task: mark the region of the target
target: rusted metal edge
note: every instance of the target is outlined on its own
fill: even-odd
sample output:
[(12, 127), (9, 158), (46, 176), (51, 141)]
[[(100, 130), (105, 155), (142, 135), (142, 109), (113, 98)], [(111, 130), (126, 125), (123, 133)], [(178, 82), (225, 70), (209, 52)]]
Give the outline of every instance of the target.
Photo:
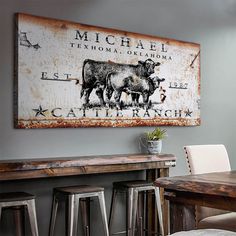
[(201, 124), (201, 120), (202, 119), (198, 118), (197, 119), (193, 119), (189, 120), (185, 119), (175, 119), (145, 120), (137, 119), (127, 120), (122, 120), (116, 119), (113, 123), (111, 120), (95, 119), (91, 120), (87, 119), (73, 120), (50, 120), (50, 123), (48, 123), (48, 120), (38, 120), (36, 121), (32, 120), (28, 121), (18, 120), (16, 127), (17, 128), (33, 129), (34, 128), (67, 128), (90, 127), (125, 127), (148, 126), (166, 126), (170, 125), (175, 126), (198, 126)]

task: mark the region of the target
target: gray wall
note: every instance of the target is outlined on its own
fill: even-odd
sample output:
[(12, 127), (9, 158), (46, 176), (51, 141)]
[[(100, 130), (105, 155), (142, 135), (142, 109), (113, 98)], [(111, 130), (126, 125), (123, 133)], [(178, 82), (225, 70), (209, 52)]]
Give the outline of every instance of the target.
[[(222, 143), (226, 145), (231, 160), (232, 168), (236, 168), (236, 161), (234, 157), (236, 150), (234, 135), (235, 128), (234, 119), (236, 115), (235, 103), (236, 79), (235, 73), (236, 63), (235, 57), (236, 51), (236, 5), (235, 0), (101, 0), (1, 0), (0, 5), (0, 79), (0, 159), (44, 157), (53, 157), (83, 155), (123, 153), (134, 153), (139, 152), (137, 137), (145, 131), (151, 130), (151, 127), (129, 128), (94, 128), (60, 129), (17, 130), (13, 128), (13, 61), (14, 57), (13, 42), (13, 14), (19, 12), (74, 21), (82, 23), (120, 29), (130, 31), (195, 42), (201, 44), (201, 113), (202, 125), (198, 127), (167, 127), (169, 137), (164, 142), (163, 153), (173, 153), (178, 157), (177, 166), (171, 170), (171, 175), (179, 175), (187, 173), (182, 146), (188, 144), (201, 144)], [(111, 182), (116, 180), (129, 179), (141, 177), (143, 173), (122, 173), (124, 174), (102, 175), (87, 177), (60, 178), (34, 181), (1, 183), (1, 191), (13, 190), (26, 190), (37, 194), (38, 198), (37, 204), (40, 232), (43, 236), (47, 235), (52, 187), (64, 184), (87, 183), (97, 183), (106, 187), (106, 196), (108, 205), (110, 201)], [(11, 225), (10, 217), (6, 216), (1, 224), (0, 234), (6, 236), (11, 235), (6, 228)], [(96, 221), (96, 212), (91, 217)], [(63, 235), (62, 230), (55, 235)], [(99, 232), (101, 227), (98, 223)], [(102, 235), (102, 233), (93, 235)]]

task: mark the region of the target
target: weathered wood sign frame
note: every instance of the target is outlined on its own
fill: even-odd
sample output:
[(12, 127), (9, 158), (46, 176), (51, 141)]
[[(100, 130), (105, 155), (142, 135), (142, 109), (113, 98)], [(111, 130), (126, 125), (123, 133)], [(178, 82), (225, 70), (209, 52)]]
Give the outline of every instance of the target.
[(170, 125), (181, 126), (189, 126), (200, 125), (200, 44), (184, 42), (175, 40), (105, 28), (34, 16), (19, 13), (15, 15), (17, 20), (16, 41), (16, 60), (15, 67), (16, 71), (15, 86), (15, 127), (20, 128), (84, 127), (116, 127)]

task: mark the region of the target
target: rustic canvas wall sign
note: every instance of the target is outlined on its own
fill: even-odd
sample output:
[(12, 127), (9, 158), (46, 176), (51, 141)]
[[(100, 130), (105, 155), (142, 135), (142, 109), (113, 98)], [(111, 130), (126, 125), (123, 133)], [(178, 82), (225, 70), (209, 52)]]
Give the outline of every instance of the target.
[(15, 123), (17, 128), (76, 127), (91, 127), (104, 126), (111, 127), (168, 125), (191, 126), (200, 124), (200, 112), (199, 108), (200, 94), (200, 46), (197, 44), (104, 28), (22, 14), (17, 14), (16, 71), (16, 112)]

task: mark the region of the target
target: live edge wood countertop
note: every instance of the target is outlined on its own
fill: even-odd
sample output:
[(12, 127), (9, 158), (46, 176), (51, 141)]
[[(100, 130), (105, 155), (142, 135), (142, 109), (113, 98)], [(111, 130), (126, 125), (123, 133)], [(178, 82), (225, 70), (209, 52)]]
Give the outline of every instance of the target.
[(4, 160), (0, 160), (0, 181), (7, 180), (29, 179), (36, 178), (41, 178), (61, 176), (79, 175), (101, 173), (107, 173), (131, 171), (139, 170), (143, 170), (167, 168), (175, 166), (176, 162), (176, 157), (172, 154), (163, 154), (159, 155), (149, 154), (116, 154), (112, 155), (102, 155), (84, 156), (70, 157), (48, 158), (26, 159)]

